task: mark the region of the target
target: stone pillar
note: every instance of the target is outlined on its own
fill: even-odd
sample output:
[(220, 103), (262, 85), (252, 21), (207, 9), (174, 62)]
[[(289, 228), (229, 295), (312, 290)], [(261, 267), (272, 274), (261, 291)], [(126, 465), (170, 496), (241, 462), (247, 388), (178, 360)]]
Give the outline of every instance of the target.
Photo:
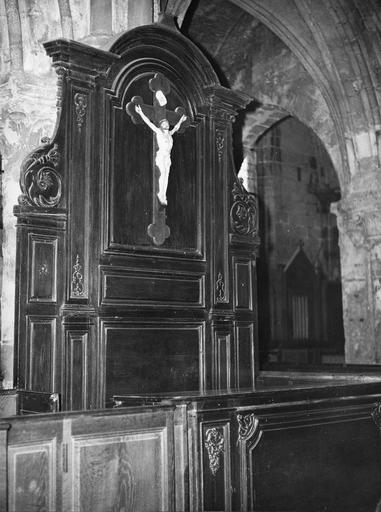
[(15, 270), (16, 241), (15, 220), (13, 213), (13, 208), (17, 203), (17, 199), (20, 194), (19, 179), (21, 163), (28, 153), (39, 145), (42, 137), (50, 137), (53, 132), (56, 117), (55, 102), (55, 78), (53, 73), (37, 79), (32, 83), (27, 81), (23, 73), (12, 75), (7, 84), (3, 85), (0, 103), (0, 150), (3, 156), (3, 224), (4, 228), (2, 249), (3, 269), (1, 299), (1, 368), (4, 378), (3, 387), (13, 387), (13, 354), (14, 320)]
[(370, 364), (381, 363), (381, 195), (377, 192), (365, 192), (350, 195), (331, 209), (337, 216), (340, 238), (344, 328), (345, 332), (345, 363), (360, 364)]

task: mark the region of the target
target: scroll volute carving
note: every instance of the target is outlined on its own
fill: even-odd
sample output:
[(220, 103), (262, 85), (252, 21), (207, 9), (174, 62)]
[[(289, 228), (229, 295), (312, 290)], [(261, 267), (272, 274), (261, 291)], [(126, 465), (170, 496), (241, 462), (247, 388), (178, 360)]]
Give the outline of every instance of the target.
[(46, 209), (51, 209), (59, 206), (62, 198), (62, 178), (58, 170), (61, 155), (57, 144), (53, 144), (49, 141), (46, 145), (39, 148), (28, 156), (24, 161), (21, 169), (20, 184), (22, 194), (18, 199), (19, 205), (29, 206)]
[(251, 194), (247, 193), (242, 184), (242, 180), (238, 180), (233, 183), (232, 191), (233, 201), (230, 211), (230, 218), (231, 228), (233, 232), (239, 235), (246, 235), (256, 237), (258, 232), (258, 207), (256, 198)]

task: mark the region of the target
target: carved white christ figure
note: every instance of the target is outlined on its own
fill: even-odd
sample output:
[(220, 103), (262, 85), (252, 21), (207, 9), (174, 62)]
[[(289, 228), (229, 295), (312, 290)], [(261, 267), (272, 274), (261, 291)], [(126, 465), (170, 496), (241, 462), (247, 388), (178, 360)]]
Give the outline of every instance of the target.
[(150, 121), (148, 117), (144, 114), (140, 105), (136, 105), (136, 112), (140, 115), (142, 119), (151, 129), (156, 135), (156, 139), (158, 147), (156, 154), (155, 163), (160, 172), (159, 183), (159, 191), (157, 195), (159, 202), (163, 205), (167, 205), (167, 199), (166, 195), (171, 162), (171, 152), (173, 144), (173, 140), (172, 135), (179, 130), (182, 123), (186, 120), (186, 116), (182, 115), (176, 125), (170, 130), (170, 126), (168, 120), (164, 119), (159, 122), (159, 127)]

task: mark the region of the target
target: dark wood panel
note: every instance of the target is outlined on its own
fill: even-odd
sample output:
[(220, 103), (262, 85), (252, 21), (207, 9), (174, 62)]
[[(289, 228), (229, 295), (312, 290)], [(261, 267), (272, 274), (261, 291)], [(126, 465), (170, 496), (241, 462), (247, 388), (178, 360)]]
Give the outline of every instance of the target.
[(378, 430), (369, 416), (367, 420), (341, 421), (331, 424), (325, 424), (288, 429), (280, 429), (264, 432), (260, 441), (255, 449), (249, 452), (248, 469), (250, 466), (251, 510), (281, 510), (297, 512), (309, 511), (314, 512), (346, 512), (350, 511), (363, 512), (374, 512), (381, 497), (380, 439)]
[(231, 510), (231, 501), (230, 497), (231, 491), (230, 435), (229, 423), (215, 422), (204, 422), (200, 425), (202, 433), (202, 470), (203, 492), (203, 510), (206, 512), (212, 512)]
[(225, 332), (214, 332), (213, 351), (213, 371), (214, 383), (213, 387), (217, 389), (230, 389), (231, 385), (231, 335)]
[(28, 350), (27, 354), (28, 358), (28, 388), (37, 391), (52, 392), (54, 389), (54, 383), (53, 362), (55, 357), (56, 341), (56, 318), (48, 318), (29, 316), (27, 320), (27, 326)]
[(157, 390), (164, 392), (175, 389), (179, 391), (197, 390), (203, 387), (203, 338), (204, 328), (201, 324), (176, 326), (176, 325), (151, 324), (147, 325), (118, 327), (104, 326), (104, 346), (106, 362), (106, 397), (122, 393), (151, 392)]
[(203, 307), (205, 300), (205, 281), (204, 276), (184, 276), (166, 273), (156, 274), (139, 272), (135, 270), (126, 270), (102, 269), (102, 304), (142, 304), (159, 304), (177, 306), (194, 306)]
[(253, 348), (254, 342), (253, 338), (254, 334), (254, 326), (250, 323), (236, 323), (235, 330), (235, 360), (236, 378), (237, 386), (240, 388), (251, 387), (254, 383), (254, 361)]
[(55, 302), (57, 299), (57, 252), (58, 238), (55, 236), (28, 233), (29, 253), (29, 259), (31, 267), (29, 274), (30, 281), (29, 286), (29, 301), (34, 302)]
[(93, 136), (90, 128), (91, 124), (93, 93), (92, 86), (88, 87), (81, 81), (74, 80), (69, 84), (70, 100), (69, 104), (71, 109), (69, 118), (71, 126), (69, 133), (70, 137), (70, 151), (69, 155), (70, 161), (68, 186), (69, 190), (70, 211), (71, 221), (69, 225), (68, 234), (67, 274), (69, 279), (70, 293), (70, 299), (84, 299), (88, 298), (89, 278), (89, 238), (92, 234), (89, 230), (91, 201), (82, 198), (90, 198), (90, 173)]
[[(107, 248), (125, 251), (137, 248), (158, 251), (146, 232), (153, 219), (153, 203), (158, 201), (153, 196), (153, 173), (156, 172), (154, 162), (156, 150), (153, 136), (151, 130), (143, 124), (134, 124), (117, 98), (109, 97), (107, 104), (107, 114), (110, 118), (110, 155), (107, 161), (108, 207), (106, 220), (108, 227)], [(200, 203), (201, 193), (199, 162), (196, 149), (197, 129), (189, 127), (184, 133), (175, 133), (171, 156), (172, 160), (167, 193), (168, 205), (165, 210), (166, 222), (170, 229), (170, 235), (159, 250), (171, 250), (180, 255), (201, 253), (201, 207)], [(145, 104), (152, 104), (152, 93), (149, 89), (148, 82), (155, 75), (152, 71), (141, 74), (129, 83), (124, 92), (123, 107), (135, 96), (141, 96)], [(187, 108), (173, 83), (166, 108), (171, 111), (180, 105)]]
[(66, 369), (65, 373), (67, 377), (66, 390), (67, 408), (71, 410), (79, 410), (87, 408), (87, 388), (88, 350), (89, 332), (82, 330), (66, 330)]
[(234, 273), (235, 295), (235, 309), (252, 310), (253, 308), (253, 290), (252, 267), (252, 262), (250, 261), (239, 260), (233, 257)]

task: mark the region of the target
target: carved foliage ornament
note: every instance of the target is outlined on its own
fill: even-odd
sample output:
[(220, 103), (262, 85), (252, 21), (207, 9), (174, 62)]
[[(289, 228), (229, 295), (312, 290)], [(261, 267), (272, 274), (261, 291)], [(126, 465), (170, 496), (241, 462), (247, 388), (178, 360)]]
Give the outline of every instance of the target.
[(88, 103), (87, 98), (84, 94), (80, 93), (76, 93), (74, 96), (74, 101), (76, 116), (76, 122), (79, 130), (80, 132), (83, 124), (84, 124), (86, 117), (86, 112)]
[(21, 172), (20, 183), (22, 194), (18, 199), (19, 204), (23, 205), (36, 206), (42, 208), (52, 208), (58, 206), (62, 195), (62, 179), (59, 173), (55, 169), (58, 165), (60, 158), (60, 154), (56, 143), (53, 147), (40, 149), (30, 155), (25, 161)]
[(221, 429), (211, 428), (206, 431), (204, 444), (208, 454), (209, 462), (209, 467), (211, 472), (214, 477), (217, 473), (220, 467), (220, 456), (224, 449), (224, 437)]
[(234, 201), (230, 211), (230, 215), (231, 229), (236, 233), (242, 235), (250, 235), (255, 236), (257, 233), (257, 202), (254, 196), (248, 194), (245, 190), (242, 184), (242, 179), (234, 183), (232, 191)]
[(82, 296), (84, 292), (83, 276), (82, 271), (82, 266), (80, 263), (80, 259), (78, 254), (77, 253), (75, 264), (73, 265), (72, 284), (72, 294), (75, 296)]
[(219, 161), (221, 161), (223, 155), (224, 149), (224, 136), (222, 132), (217, 132), (216, 137), (216, 147)]
[(225, 293), (225, 285), (223, 277), (221, 273), (218, 273), (217, 279), (216, 282), (216, 302), (221, 303), (221, 302), (225, 302), (226, 298)]
[(258, 427), (259, 422), (253, 413), (244, 415), (238, 414), (237, 413), (238, 429), (238, 437), (239, 441), (246, 441), (251, 438), (256, 431)]

